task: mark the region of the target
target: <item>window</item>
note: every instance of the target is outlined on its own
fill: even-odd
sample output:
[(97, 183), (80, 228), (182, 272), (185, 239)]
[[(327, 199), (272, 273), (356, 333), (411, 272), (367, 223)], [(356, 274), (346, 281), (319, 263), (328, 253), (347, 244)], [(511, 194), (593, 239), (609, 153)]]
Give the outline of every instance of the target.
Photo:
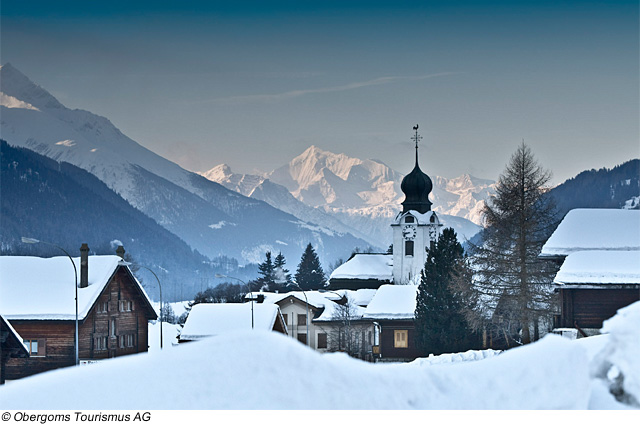
[(132, 311), (133, 309), (133, 304), (131, 300), (122, 300), (119, 302), (120, 310), (121, 312), (125, 312)]
[(405, 240), (405, 256), (413, 256), (414, 254), (414, 241), (407, 240), (406, 242)]
[(372, 332), (370, 331), (368, 331), (368, 345), (372, 345)]
[(298, 314), (298, 325), (301, 326), (306, 325), (306, 314)]
[(135, 343), (135, 335), (133, 334), (128, 334), (124, 335), (120, 335), (119, 338), (119, 347), (122, 348), (129, 348), (134, 347)]
[(99, 337), (95, 337), (94, 340), (94, 350), (98, 351), (102, 351), (107, 350), (107, 337), (105, 336), (101, 336)]
[(110, 335), (113, 337), (117, 336), (116, 335), (116, 319), (117, 318), (113, 317), (111, 319), (111, 324)]
[(320, 349), (326, 349), (327, 347), (327, 334), (325, 333), (318, 333), (317, 340), (318, 338), (317, 344), (317, 348)]
[(297, 337), (298, 341), (306, 345), (307, 343), (307, 335), (302, 333), (299, 333)]
[(104, 302), (102, 302), (98, 303), (97, 308), (97, 313), (104, 313), (108, 312), (108, 302), (106, 301)]
[(408, 348), (408, 330), (394, 330), (394, 347), (397, 348)]
[(405, 217), (405, 223), (414, 223), (414, 217), (410, 215)]
[(40, 340), (36, 339), (23, 339), (23, 343), (29, 352), (30, 356), (45, 356), (46, 352), (45, 351), (45, 340), (43, 339)]

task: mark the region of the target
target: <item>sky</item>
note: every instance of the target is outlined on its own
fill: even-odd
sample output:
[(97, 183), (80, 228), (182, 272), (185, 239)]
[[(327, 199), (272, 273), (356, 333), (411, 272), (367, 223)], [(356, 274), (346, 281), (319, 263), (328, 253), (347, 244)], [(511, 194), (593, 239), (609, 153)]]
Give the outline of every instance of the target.
[(467, 172), (479, 178), (496, 179), (523, 138), (541, 164), (554, 173), (553, 183), (560, 183), (586, 169), (610, 167), (640, 156), (638, 2), (632, 1), (344, 1), (195, 2), (67, 1), (59, 2), (2, 0), (1, 15), (0, 63), (10, 63), (69, 107), (84, 109), (109, 118), (122, 132), (144, 146), (192, 171), (205, 171), (224, 162), (237, 172), (269, 171), (283, 165), (312, 145), (337, 153), (380, 160), (403, 174), (413, 168), (412, 127), (419, 123), (421, 136), (420, 164), (425, 173), (451, 178)]

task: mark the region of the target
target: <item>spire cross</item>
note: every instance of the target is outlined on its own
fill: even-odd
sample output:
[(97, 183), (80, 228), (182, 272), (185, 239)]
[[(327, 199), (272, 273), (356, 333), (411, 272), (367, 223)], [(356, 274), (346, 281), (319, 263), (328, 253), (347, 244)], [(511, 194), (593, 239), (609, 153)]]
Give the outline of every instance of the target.
[(410, 139), (415, 141), (416, 157), (416, 164), (418, 161), (418, 143), (423, 137), (418, 134), (418, 125), (416, 125), (412, 128), (415, 130), (415, 135)]

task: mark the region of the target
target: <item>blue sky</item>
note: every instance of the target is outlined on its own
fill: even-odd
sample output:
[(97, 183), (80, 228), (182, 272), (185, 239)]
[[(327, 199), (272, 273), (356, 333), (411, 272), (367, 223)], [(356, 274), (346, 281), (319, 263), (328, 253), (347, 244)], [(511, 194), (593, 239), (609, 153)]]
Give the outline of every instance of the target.
[(132, 139), (191, 170), (203, 171), (225, 161), (236, 171), (270, 170), (283, 164), (310, 145), (363, 158), (379, 159), (402, 173), (412, 168), (411, 127), (419, 122), (424, 138), (420, 164), (428, 174), (452, 177), (465, 173), (495, 179), (523, 137), (557, 183), (585, 169), (612, 166), (640, 155), (638, 112), (638, 2), (508, 2), (502, 1), (298, 2), (44, 2), (2, 1), (1, 61), (11, 63), (69, 107), (86, 109), (107, 117)]

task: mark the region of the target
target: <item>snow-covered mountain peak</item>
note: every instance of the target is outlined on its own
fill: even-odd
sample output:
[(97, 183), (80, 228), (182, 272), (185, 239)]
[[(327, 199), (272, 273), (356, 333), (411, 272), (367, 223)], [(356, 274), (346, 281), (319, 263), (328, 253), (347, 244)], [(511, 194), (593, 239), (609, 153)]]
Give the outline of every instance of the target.
[(64, 108), (62, 104), (52, 95), (41, 87), (34, 83), (17, 69), (9, 63), (0, 67), (0, 91), (6, 95), (10, 96), (32, 106), (37, 109)]
[(208, 179), (216, 182), (220, 182), (225, 180), (229, 178), (233, 174), (231, 168), (226, 164), (220, 164), (207, 171), (197, 173)]

